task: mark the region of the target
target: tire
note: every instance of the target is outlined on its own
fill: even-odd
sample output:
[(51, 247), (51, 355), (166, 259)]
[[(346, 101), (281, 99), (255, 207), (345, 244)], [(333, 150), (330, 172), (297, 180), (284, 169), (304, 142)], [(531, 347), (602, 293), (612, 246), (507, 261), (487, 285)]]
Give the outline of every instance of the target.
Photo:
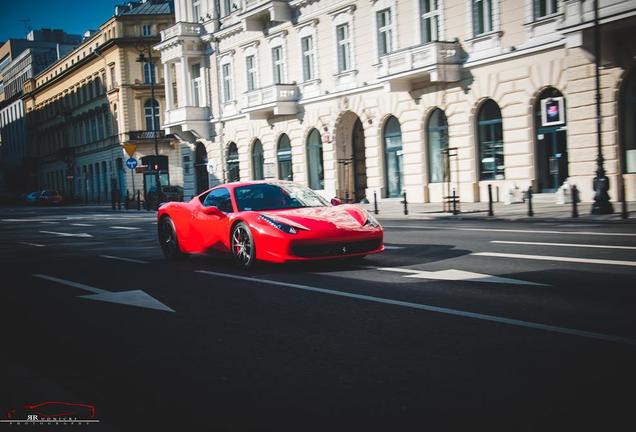
[(256, 256), (253, 236), (248, 226), (244, 222), (240, 222), (234, 226), (231, 233), (230, 243), (235, 265), (239, 268), (245, 270), (251, 269), (256, 264)]
[(172, 220), (168, 215), (160, 219), (158, 227), (158, 235), (160, 246), (165, 257), (169, 260), (179, 260), (185, 258), (187, 255), (180, 248), (175, 226)]

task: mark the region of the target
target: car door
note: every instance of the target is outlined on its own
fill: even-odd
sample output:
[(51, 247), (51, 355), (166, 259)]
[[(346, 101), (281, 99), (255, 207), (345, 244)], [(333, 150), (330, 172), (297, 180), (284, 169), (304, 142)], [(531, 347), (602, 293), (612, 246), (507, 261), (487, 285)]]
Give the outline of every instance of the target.
[[(228, 227), (229, 221), (227, 215), (234, 211), (232, 206), (229, 189), (221, 187), (210, 191), (202, 202), (200, 201), (192, 213), (192, 228), (198, 238), (202, 251), (213, 250), (219, 250), (226, 251)], [(222, 212), (219, 214), (206, 214), (205, 209), (212, 206), (216, 207)]]

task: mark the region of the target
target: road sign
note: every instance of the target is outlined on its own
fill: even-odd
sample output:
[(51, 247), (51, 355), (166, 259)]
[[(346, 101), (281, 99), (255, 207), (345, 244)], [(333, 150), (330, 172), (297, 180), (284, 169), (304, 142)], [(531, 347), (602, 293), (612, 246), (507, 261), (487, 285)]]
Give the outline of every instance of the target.
[(132, 170), (136, 168), (138, 163), (136, 159), (131, 157), (132, 158), (127, 159), (126, 162), (127, 167)]
[(123, 146), (126, 152), (129, 156), (131, 159), (136, 151), (137, 145), (135, 144), (124, 144)]

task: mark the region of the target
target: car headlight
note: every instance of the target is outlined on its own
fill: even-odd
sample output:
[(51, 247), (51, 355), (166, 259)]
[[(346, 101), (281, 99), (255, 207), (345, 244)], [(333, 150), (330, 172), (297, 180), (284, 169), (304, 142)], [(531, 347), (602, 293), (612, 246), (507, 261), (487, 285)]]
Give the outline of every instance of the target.
[(267, 223), (285, 233), (290, 234), (297, 234), (297, 229), (292, 226), (278, 221), (268, 216), (264, 215), (259, 215), (259, 219)]
[(367, 219), (365, 223), (363, 224), (366, 226), (368, 225), (374, 228), (378, 228), (381, 226), (380, 225), (376, 218), (368, 212), (366, 212), (367, 216)]

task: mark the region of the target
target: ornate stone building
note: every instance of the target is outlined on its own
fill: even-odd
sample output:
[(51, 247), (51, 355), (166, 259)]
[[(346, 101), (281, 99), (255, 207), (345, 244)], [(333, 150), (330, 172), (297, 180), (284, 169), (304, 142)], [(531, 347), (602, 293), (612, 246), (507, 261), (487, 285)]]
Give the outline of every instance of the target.
[[(359, 201), (375, 194), (383, 199), (397, 199), (404, 190), (412, 202), (438, 202), (454, 187), (463, 201), (486, 201), (489, 183), (502, 195), (513, 187), (553, 193), (565, 180), (578, 186), (583, 200), (590, 201), (597, 157), (594, 64), (594, 2), (590, 0), (348, 0), (241, 0), (178, 0), (175, 5), (176, 25), (163, 31), (157, 48), (161, 53), (168, 97), (164, 127), (180, 139), (183, 159), (195, 165), (183, 179), (190, 196), (202, 190), (212, 182), (278, 177), (304, 183), (326, 195)], [(635, 88), (634, 58), (636, 46), (629, 33), (636, 27), (636, 5), (628, 0), (599, 0), (599, 25), (602, 43), (601, 99), (602, 151), (614, 201), (624, 181), (630, 199), (636, 199)]]
[[(154, 178), (155, 169), (159, 168), (162, 184), (181, 184), (182, 180), (179, 152), (172, 140), (164, 134), (160, 120), (165, 110), (163, 76), (157, 56), (151, 60), (152, 46), (159, 41), (159, 32), (174, 25), (173, 2), (147, 0), (116, 6), (114, 15), (96, 30), (87, 32), (82, 43), (76, 49), (24, 84), (24, 101), (26, 110), (29, 151), (38, 161), (37, 187), (59, 189), (64, 195), (92, 201), (110, 201), (112, 190), (119, 190), (122, 197), (139, 189), (142, 195), (155, 185)], [(134, 151), (133, 156), (146, 166), (146, 171), (136, 172), (127, 168), (124, 162), (130, 157), (124, 150), (125, 146)], [(155, 137), (159, 148), (159, 158), (155, 160)]]

